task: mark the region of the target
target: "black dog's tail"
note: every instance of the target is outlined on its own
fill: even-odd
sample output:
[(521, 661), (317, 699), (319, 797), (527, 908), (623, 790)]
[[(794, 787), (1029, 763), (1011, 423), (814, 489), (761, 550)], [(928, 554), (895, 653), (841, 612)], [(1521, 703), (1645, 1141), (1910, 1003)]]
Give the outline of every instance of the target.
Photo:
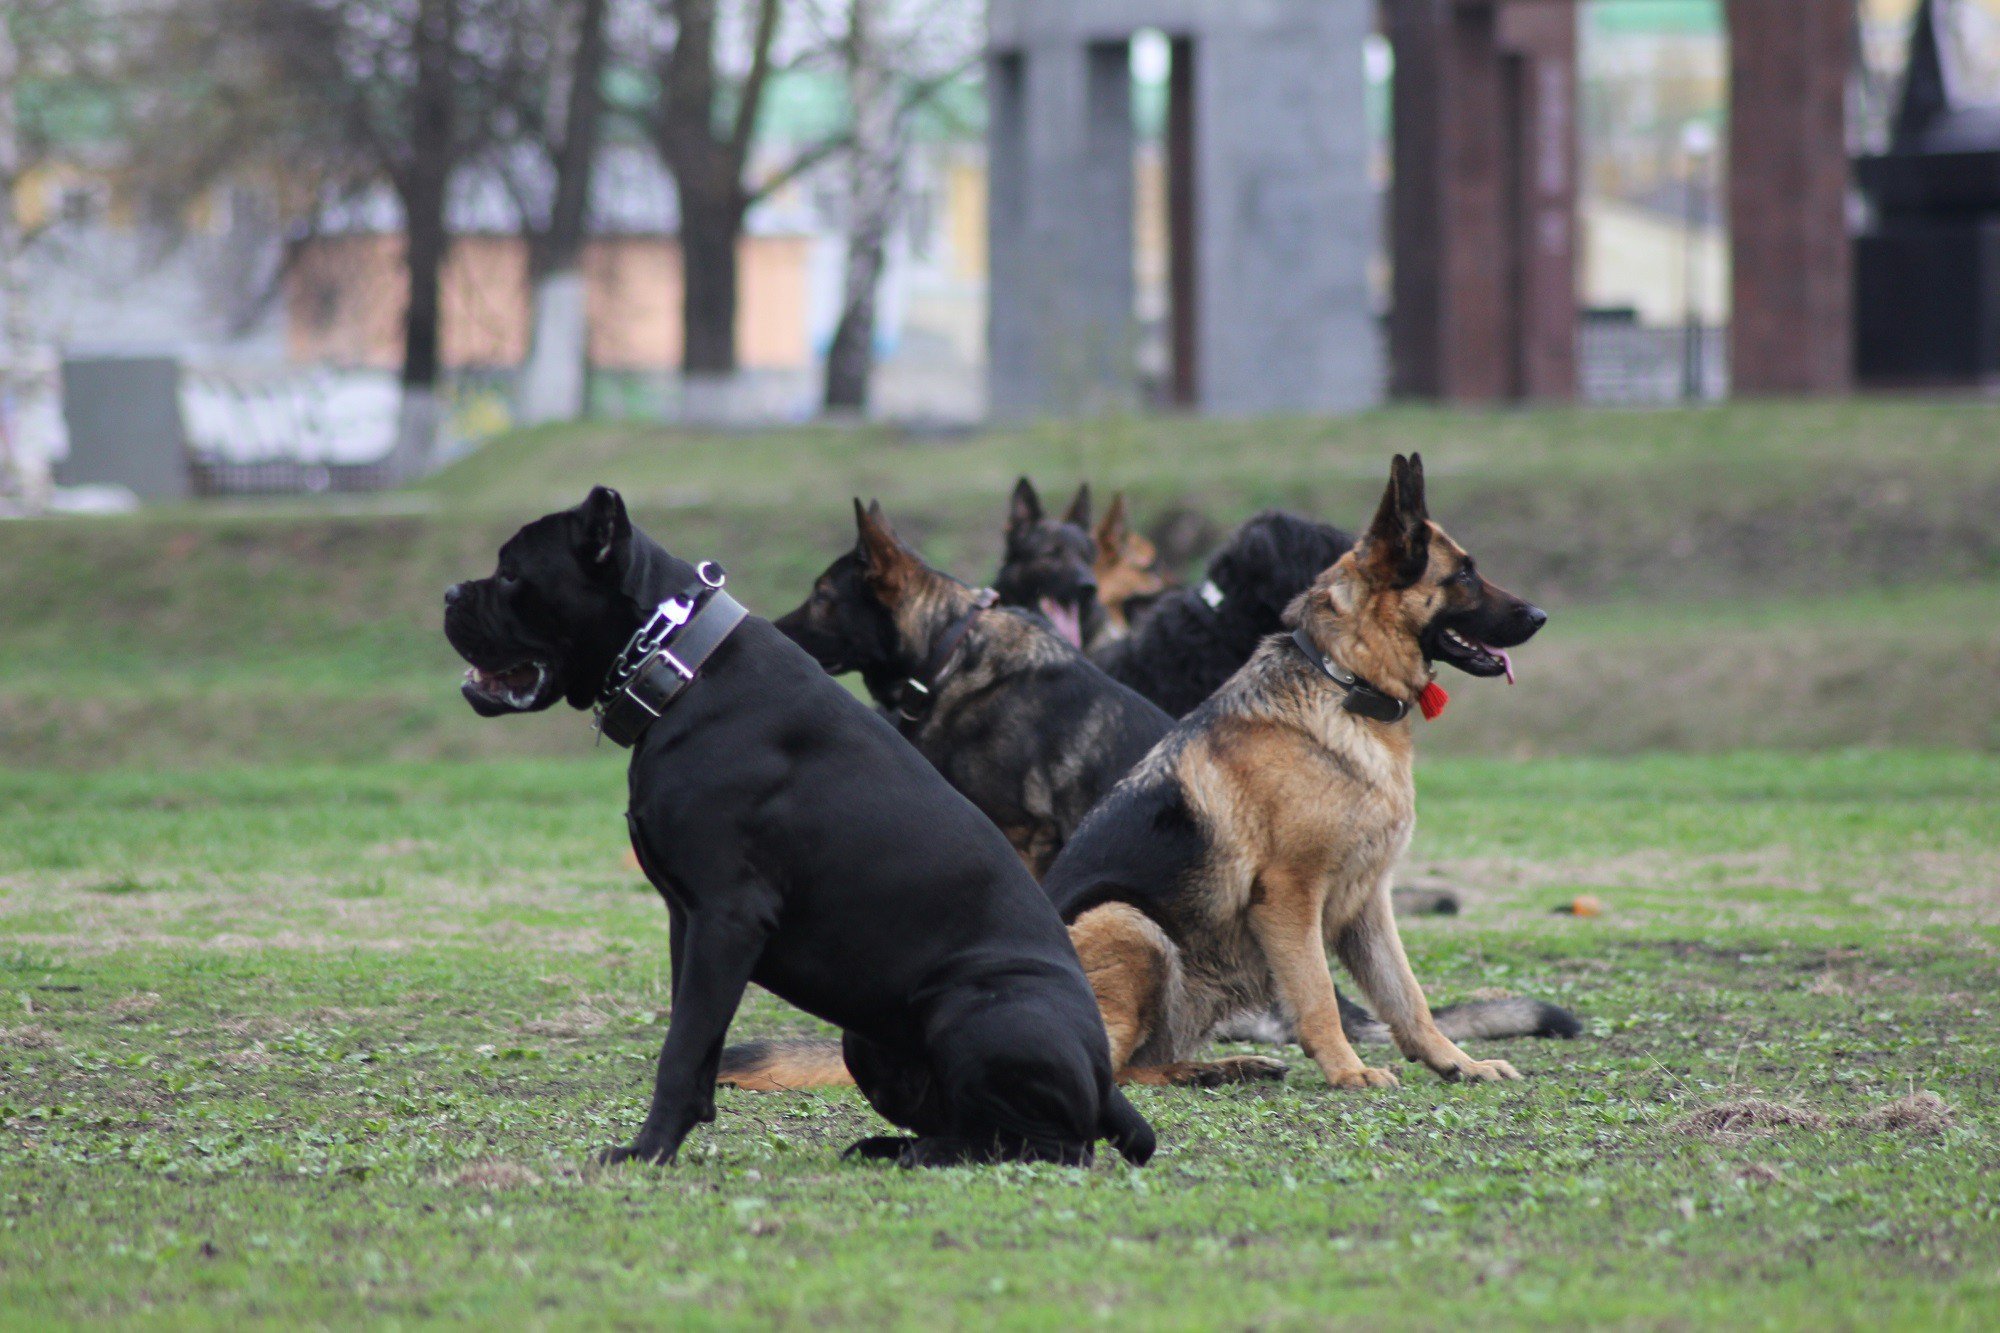
[[(1573, 1014), (1553, 1004), (1529, 998), (1507, 998), (1462, 1002), (1433, 1009), (1432, 1018), (1442, 1035), (1455, 1042), (1531, 1037), (1570, 1039), (1580, 1035), (1583, 1026)], [(1349, 1040), (1376, 1043), (1390, 1041), (1389, 1030), (1378, 1018), (1342, 995), (1340, 999), (1342, 1026)]]
[(1114, 1084), (1108, 1087), (1100, 1130), (1103, 1137), (1133, 1166), (1144, 1166), (1154, 1155), (1157, 1145), (1155, 1133), (1149, 1122), (1132, 1106), (1118, 1087)]
[(856, 1082), (846, 1065), (838, 1039), (804, 1038), (755, 1041), (725, 1048), (716, 1075), (718, 1084), (754, 1091), (781, 1091), (852, 1085)]

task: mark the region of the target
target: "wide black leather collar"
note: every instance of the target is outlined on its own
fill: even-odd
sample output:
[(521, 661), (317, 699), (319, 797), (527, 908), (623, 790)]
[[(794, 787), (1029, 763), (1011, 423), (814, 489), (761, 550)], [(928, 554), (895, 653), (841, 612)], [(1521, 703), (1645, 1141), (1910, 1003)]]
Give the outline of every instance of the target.
[(697, 677), (706, 661), (748, 615), (747, 610), (723, 590), (724, 574), (717, 565), (706, 562), (697, 567), (698, 583), (659, 603), (650, 618), (637, 630), (608, 673), (595, 708), (598, 732), (629, 749)]
[(1396, 723), (1408, 716), (1412, 708), (1411, 703), (1395, 698), (1334, 663), (1317, 648), (1304, 628), (1300, 626), (1291, 636), (1292, 642), (1316, 667), (1345, 690), (1342, 706), (1346, 711), (1365, 718), (1386, 723)]

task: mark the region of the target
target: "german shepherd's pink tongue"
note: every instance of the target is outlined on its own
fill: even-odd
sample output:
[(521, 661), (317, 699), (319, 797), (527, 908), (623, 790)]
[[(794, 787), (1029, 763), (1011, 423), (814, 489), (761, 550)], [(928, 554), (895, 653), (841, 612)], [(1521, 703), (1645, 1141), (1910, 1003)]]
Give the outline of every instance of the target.
[(1050, 598), (1043, 598), (1040, 604), (1041, 611), (1060, 635), (1073, 646), (1082, 647), (1081, 638), (1080, 615), (1078, 610)]
[(1515, 671), (1508, 651), (1504, 649), (1493, 648), (1489, 647), (1489, 651), (1493, 652), (1501, 661), (1505, 670), (1505, 678), (1510, 686), (1514, 684), (1516, 679)]

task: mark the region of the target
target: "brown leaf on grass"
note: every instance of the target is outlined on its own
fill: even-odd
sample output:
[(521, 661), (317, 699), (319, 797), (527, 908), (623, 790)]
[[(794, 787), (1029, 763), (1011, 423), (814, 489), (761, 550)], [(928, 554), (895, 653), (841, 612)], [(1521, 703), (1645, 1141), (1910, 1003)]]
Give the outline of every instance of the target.
[(544, 1183), (539, 1175), (521, 1165), (499, 1160), (487, 1159), (468, 1164), (457, 1173), (452, 1183), (461, 1187), (495, 1190), (536, 1186)]
[(1671, 1126), (1677, 1133), (1722, 1142), (1792, 1129), (1823, 1130), (1831, 1123), (1826, 1115), (1810, 1108), (1784, 1104), (1756, 1098), (1748, 1098), (1724, 1102), (1701, 1108), (1682, 1117)]
[(1850, 1124), (1865, 1130), (1924, 1136), (1940, 1134), (1956, 1122), (1957, 1111), (1936, 1094), (1928, 1091), (1918, 1091), (1878, 1107), (1853, 1119)]
[(0, 1028), (0, 1045), (19, 1050), (54, 1050), (58, 1044), (56, 1035), (52, 1030), (37, 1024), (29, 1024), (8, 1028)]
[(1777, 1167), (1763, 1163), (1751, 1163), (1743, 1166), (1736, 1173), (1737, 1178), (1747, 1183), (1766, 1184), (1776, 1183), (1782, 1180), (1782, 1174)]

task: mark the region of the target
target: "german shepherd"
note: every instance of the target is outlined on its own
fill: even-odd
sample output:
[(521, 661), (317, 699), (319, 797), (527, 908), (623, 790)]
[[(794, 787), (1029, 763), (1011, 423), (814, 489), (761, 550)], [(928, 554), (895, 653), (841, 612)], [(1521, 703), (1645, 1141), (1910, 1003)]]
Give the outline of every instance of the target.
[(1391, 875), (1415, 828), (1410, 713), (1426, 700), (1439, 662), (1480, 678), (1509, 672), (1508, 650), (1529, 640), (1547, 620), (1543, 611), (1485, 581), (1466, 552), (1428, 518), (1421, 458), (1398, 456), (1376, 518), (1360, 544), (1325, 571), (1285, 614), (1290, 634), (1273, 635), (1211, 699), (1173, 729), (1077, 830), (1044, 882), (1071, 930), (1102, 1009), (1121, 1079), (1167, 1082), (1232, 1014), (1277, 1002), (1292, 1016), (1301, 1045), (1336, 1088), (1394, 1087), (1396, 1074), (1361, 1062), (1344, 1030), (1326, 951), (1338, 953), (1404, 1055), (1449, 1079), (1510, 1080), (1520, 1076), (1506, 1060), (1474, 1060), (1441, 1031), (1408, 964), (1390, 906)]
[(1010, 499), (1002, 564), (992, 584), (1002, 606), (1024, 608), (1041, 614), (1065, 641), (1081, 648), (1102, 638), (1108, 620), (1100, 602), (1096, 571), (1097, 545), (1091, 533), (1091, 498), (1088, 483), (1082, 485), (1067, 511), (1060, 518), (1047, 516), (1032, 481), (1024, 476), (1018, 481)]
[(1279, 632), (1292, 601), (1356, 544), (1352, 536), (1335, 527), (1278, 511), (1266, 511), (1246, 522), (1210, 561), (1202, 584), (1163, 593), (1129, 636), (1099, 643), (1092, 650), (1093, 659), (1109, 674), (1177, 718), (1191, 713), (1246, 662), (1268, 635)]
[[(829, 566), (804, 605), (775, 623), (832, 671), (860, 670), (876, 699), (903, 716), (905, 733), (958, 789), (1000, 824), (1030, 869), (1043, 874), (1103, 793), (1172, 729), (1172, 719), (1109, 680), (1045, 628), (1024, 615), (982, 612), (979, 595), (924, 563), (897, 539), (876, 505), (864, 511), (857, 500), (858, 547)], [(834, 1046), (809, 1040), (735, 1046), (723, 1056), (722, 1081), (752, 1088), (804, 1087), (845, 1081)], [(1440, 1027), (1460, 1039), (1576, 1035), (1578, 1022), (1558, 1007), (1533, 1000), (1492, 1000), (1439, 1009)], [(1211, 1083), (1233, 1078), (1282, 1076), (1278, 1062), (1252, 1058), (1208, 1064), (1181, 1061), (1151, 1081)], [(1370, 1013), (1340, 998), (1342, 1019), (1354, 1041), (1381, 1040), (1388, 1032)], [(907, 712), (908, 687), (920, 662), (945, 673), (942, 687), (925, 689), (917, 712)], [(1286, 1027), (1252, 1020), (1250, 1030), (1264, 1040), (1285, 1041)]]
[(1106, 626), (1097, 639), (1084, 644), (1093, 654), (1101, 646), (1128, 635), (1135, 618), (1149, 611), (1157, 598), (1171, 587), (1168, 579), (1160, 570), (1158, 549), (1150, 539), (1130, 527), (1124, 493), (1118, 491), (1093, 533), (1096, 547), (1095, 570), (1098, 600), (1105, 613)]
[(1107, 679), (1082, 653), (1030, 612), (1005, 606), (928, 565), (899, 539), (878, 503), (865, 508), (856, 500), (857, 544), (823, 571), (805, 602), (774, 624), (834, 675), (857, 671), (884, 713), (945, 778), (1003, 831), (1033, 875), (1041, 877), (1092, 806), (1165, 734), (1172, 721), (1139, 696)]

